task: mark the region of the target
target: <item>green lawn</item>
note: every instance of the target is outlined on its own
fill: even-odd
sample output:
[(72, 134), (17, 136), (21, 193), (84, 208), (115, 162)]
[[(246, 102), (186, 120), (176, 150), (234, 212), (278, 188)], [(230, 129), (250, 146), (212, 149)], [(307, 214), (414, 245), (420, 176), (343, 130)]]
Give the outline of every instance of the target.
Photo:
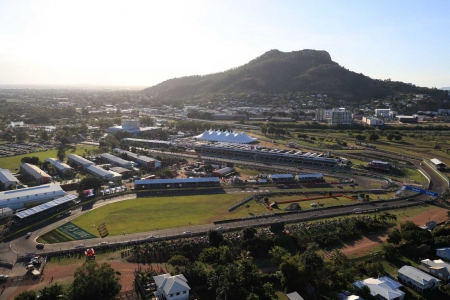
[[(49, 150), (41, 152), (38, 152), (20, 155), (3, 158), (0, 158), (0, 167), (8, 169), (12, 171), (12, 172), (16, 172), (15, 168), (19, 168), (21, 163), (21, 159), (24, 157), (30, 157), (34, 156), (38, 157), (42, 161), (50, 157), (57, 158), (57, 149), (52, 149), (54, 150)], [(94, 146), (88, 145), (77, 145), (75, 150), (74, 148), (66, 149), (66, 155), (71, 154), (76, 154), (80, 155), (85, 154), (84, 149), (90, 150), (94, 148)]]
[(99, 236), (96, 227), (98, 224), (105, 223), (110, 235), (120, 235), (124, 232), (129, 233), (144, 232), (159, 229), (173, 228), (192, 225), (200, 225), (229, 217), (228, 208), (243, 199), (245, 195), (237, 194), (221, 194), (219, 195), (179, 196), (173, 197), (159, 197), (139, 198), (110, 204), (87, 213), (72, 221), (72, 223), (84, 229), (94, 235)]

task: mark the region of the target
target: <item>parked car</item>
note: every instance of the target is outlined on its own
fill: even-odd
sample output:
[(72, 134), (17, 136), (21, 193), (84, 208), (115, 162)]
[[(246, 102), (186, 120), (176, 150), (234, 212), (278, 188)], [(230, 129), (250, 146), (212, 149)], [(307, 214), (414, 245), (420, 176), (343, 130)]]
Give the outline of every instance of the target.
[(361, 208), (354, 208), (356, 209), (352, 209), (355, 211), (361, 211)]
[(192, 231), (186, 231), (182, 233), (186, 235), (191, 235), (192, 233)]
[(154, 236), (149, 236), (146, 238), (151, 240), (157, 238)]
[(108, 242), (104, 241), (102, 242), (100, 242), (99, 245), (108, 245)]
[(7, 275), (0, 274), (0, 280), (6, 280), (10, 277)]
[(85, 247), (84, 244), (80, 244), (76, 246), (75, 245), (75, 249), (84, 248)]
[(226, 229), (222, 226), (218, 226), (220, 227), (217, 227), (217, 231), (222, 231)]

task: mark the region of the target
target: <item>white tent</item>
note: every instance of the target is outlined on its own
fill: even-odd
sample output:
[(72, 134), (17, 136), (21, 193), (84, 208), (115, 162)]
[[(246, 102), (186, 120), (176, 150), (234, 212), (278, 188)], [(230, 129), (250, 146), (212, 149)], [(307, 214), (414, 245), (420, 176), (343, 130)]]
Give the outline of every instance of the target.
[(203, 140), (215, 142), (220, 142), (237, 143), (241, 144), (248, 143), (256, 142), (257, 138), (253, 138), (249, 136), (244, 132), (239, 133), (235, 132), (224, 131), (216, 130), (218, 131), (210, 130), (206, 130), (201, 134), (194, 137), (194, 138), (199, 140)]

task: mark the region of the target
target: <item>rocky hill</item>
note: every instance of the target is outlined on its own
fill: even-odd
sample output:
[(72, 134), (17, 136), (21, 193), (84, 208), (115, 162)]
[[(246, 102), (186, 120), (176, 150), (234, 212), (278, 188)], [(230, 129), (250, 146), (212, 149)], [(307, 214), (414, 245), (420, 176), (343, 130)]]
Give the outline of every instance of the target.
[(242, 66), (224, 72), (200, 76), (190, 76), (171, 79), (144, 90), (144, 93), (175, 99), (184, 99), (188, 97), (210, 94), (246, 91), (253, 91), (276, 94), (286, 92), (306, 92), (314, 94), (320, 93), (351, 102), (369, 101), (375, 99), (381, 99), (401, 93), (416, 93), (428, 94), (437, 98), (445, 96), (442, 90), (424, 88), (400, 82), (395, 82), (387, 80), (378, 80), (348, 70), (332, 60), (327, 51), (305, 50), (289, 52), (282, 52), (278, 50), (272, 50)]

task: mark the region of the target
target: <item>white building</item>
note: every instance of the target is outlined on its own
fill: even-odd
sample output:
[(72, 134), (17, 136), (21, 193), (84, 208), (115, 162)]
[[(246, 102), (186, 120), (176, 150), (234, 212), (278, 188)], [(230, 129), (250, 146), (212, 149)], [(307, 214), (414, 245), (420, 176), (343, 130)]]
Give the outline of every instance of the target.
[(0, 187), (4, 190), (6, 190), (10, 189), (11, 186), (15, 187), (19, 184), (19, 180), (14, 176), (12, 174), (8, 169), (0, 169)]
[(440, 280), (411, 266), (406, 266), (406, 265), (398, 270), (398, 277), (399, 281), (410, 286), (413, 286), (415, 290), (418, 290), (422, 292), (429, 290), (433, 290), (439, 286)]
[(450, 260), (450, 248), (438, 248), (440, 249), (436, 249), (436, 256), (449, 260)]
[(47, 158), (45, 161), (50, 163), (51, 165), (55, 167), (55, 168), (59, 173), (63, 175), (67, 175), (73, 173), (74, 171), (74, 169), (65, 163), (62, 162), (54, 158)]
[(394, 118), (398, 113), (395, 111), (390, 110), (392, 109), (375, 109), (375, 115), (376, 117), (389, 118)]
[(153, 277), (157, 288), (157, 290), (154, 294), (158, 300), (189, 300), (189, 292), (190, 288), (187, 283), (187, 279), (181, 274), (172, 276), (169, 273)]
[(400, 290), (401, 284), (390, 278), (386, 276), (376, 278), (370, 278), (352, 283), (357, 288), (361, 289), (366, 285), (370, 290), (371, 295), (380, 299), (392, 300), (396, 299), (401, 300), (404, 298), (405, 293)]
[(25, 207), (25, 205), (31, 205), (38, 204), (50, 201), (64, 196), (67, 193), (61, 189), (60, 185), (56, 184), (47, 184), (49, 185), (44, 185), (14, 190), (2, 192), (0, 194), (0, 207), (8, 207), (12, 209), (19, 209)]
[(366, 116), (362, 117), (362, 122), (368, 125), (373, 126), (380, 126), (384, 125), (384, 121), (378, 118), (374, 117), (364, 117)]
[(329, 120), (329, 124), (332, 125), (351, 125), (353, 121), (353, 117), (351, 112), (347, 111), (332, 111), (331, 116), (331, 117)]
[(101, 179), (105, 181), (111, 181), (122, 180), (122, 175), (112, 171), (108, 170), (106, 170), (100, 167), (95, 165), (91, 165), (86, 168), (86, 171), (92, 175)]
[(84, 169), (94, 164), (95, 163), (82, 157), (78, 155), (74, 154), (70, 154), (66, 157), (68, 157), (68, 163), (74, 163)]
[(140, 123), (139, 120), (127, 119), (122, 119), (121, 122), (121, 126), (114, 126), (110, 127), (107, 129), (107, 133), (115, 133), (120, 131), (124, 131), (130, 133), (134, 135), (138, 135), (144, 133), (148, 133), (153, 131), (162, 130), (162, 128), (160, 127), (140, 127)]
[(253, 138), (249, 136), (243, 131), (240, 133), (228, 131), (212, 130), (206, 130), (201, 134), (194, 137), (195, 139), (216, 142), (224, 142), (242, 144), (256, 142), (258, 138)]
[(0, 210), (0, 219), (7, 218), (13, 215), (13, 210), (7, 207), (1, 207)]
[(327, 121), (327, 123), (330, 118), (331, 120), (332, 109), (316, 109), (316, 116), (315, 116), (317, 121)]
[(133, 162), (126, 160), (123, 159), (108, 153), (104, 153), (100, 155), (100, 156), (102, 160), (113, 165), (128, 169), (133, 169), (134, 164), (133, 163)]
[(421, 269), (426, 271), (432, 275), (435, 276), (444, 282), (449, 282), (450, 280), (450, 264), (447, 263), (441, 260), (434, 260), (426, 259), (421, 261), (420, 269), (421, 267)]

